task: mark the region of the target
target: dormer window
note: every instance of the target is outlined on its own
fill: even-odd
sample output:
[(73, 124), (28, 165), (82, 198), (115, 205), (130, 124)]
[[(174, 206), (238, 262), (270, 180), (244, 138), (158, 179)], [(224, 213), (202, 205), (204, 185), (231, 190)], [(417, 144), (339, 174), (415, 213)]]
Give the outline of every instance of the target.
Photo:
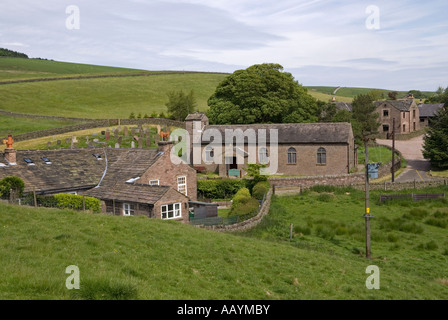
[(45, 164), (49, 165), (50, 163), (51, 165), (51, 160), (50, 162), (49, 158), (45, 157), (40, 158), (45, 162)]
[(96, 159), (99, 160), (103, 160), (100, 154), (93, 154), (93, 157), (94, 155)]
[(24, 160), (27, 164), (28, 165), (35, 165), (33, 161), (29, 158), (24, 158)]

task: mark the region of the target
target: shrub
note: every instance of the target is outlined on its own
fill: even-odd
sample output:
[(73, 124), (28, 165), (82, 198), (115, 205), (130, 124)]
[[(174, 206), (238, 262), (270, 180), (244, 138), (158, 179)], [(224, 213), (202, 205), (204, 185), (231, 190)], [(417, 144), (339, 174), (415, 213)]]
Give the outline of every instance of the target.
[(334, 196), (332, 194), (328, 193), (322, 193), (317, 196), (317, 200), (318, 200), (322, 202), (330, 202), (332, 201)]
[(424, 250), (434, 250), (438, 249), (438, 245), (437, 244), (434, 240), (430, 240), (429, 242), (425, 243), (423, 243), (417, 246), (417, 249)]
[(4, 197), (9, 199), (10, 195), (12, 189), (13, 191), (18, 198), (22, 197), (25, 186), (23, 180), (18, 177), (13, 176), (9, 176), (0, 180), (0, 196)]
[(442, 219), (433, 217), (429, 217), (423, 222), (426, 224), (431, 225), (436, 227), (445, 228), (447, 227), (448, 223), (447, 221)]
[[(83, 210), (83, 196), (79, 195), (69, 194), (57, 194), (53, 196), (56, 200), (58, 208), (65, 209), (65, 208), (72, 209)], [(101, 210), (100, 200), (92, 197), (84, 197), (85, 207), (86, 210), (91, 210), (94, 212), (99, 213)]]
[(232, 206), (231, 210), (229, 214), (230, 216), (241, 215), (249, 214), (257, 212), (259, 205), (259, 201), (252, 197), (248, 188), (241, 188), (234, 196), (232, 200)]
[(293, 227), (293, 231), (298, 234), (306, 235), (310, 235), (311, 234), (311, 230), (310, 227), (306, 226), (302, 226), (298, 225)]
[(404, 217), (408, 218), (421, 219), (429, 215), (429, 213), (426, 209), (420, 208), (413, 208), (415, 209), (411, 209), (408, 214), (403, 216)]
[(262, 200), (264, 196), (268, 191), (270, 187), (270, 185), (268, 181), (261, 181), (254, 185), (254, 186), (252, 190), (252, 196), (258, 200)]
[(214, 199), (223, 199), (227, 198), (232, 197), (242, 188), (246, 186), (245, 180), (233, 179), (208, 179), (206, 180), (198, 180), (197, 185), (198, 195), (203, 198)]

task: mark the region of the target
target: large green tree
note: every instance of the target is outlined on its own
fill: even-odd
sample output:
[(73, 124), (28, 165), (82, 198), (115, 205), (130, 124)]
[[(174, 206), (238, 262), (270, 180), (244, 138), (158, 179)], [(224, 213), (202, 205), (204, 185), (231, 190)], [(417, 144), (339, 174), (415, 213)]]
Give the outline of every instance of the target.
[(447, 111), (448, 102), (445, 102), (444, 108), (442, 108), (431, 123), (431, 125), (428, 129), (427, 133), (424, 139), (423, 151), (423, 155), (425, 158), (430, 160), (431, 164), (434, 168), (443, 169), (448, 169), (448, 109)]
[(370, 93), (365, 94), (360, 94), (355, 97), (352, 103), (352, 125), (355, 137), (359, 141), (365, 141), (370, 139), (374, 135), (378, 133), (378, 129), (380, 125), (378, 121), (379, 115), (376, 111), (376, 107), (374, 103), (374, 96)]
[(196, 104), (196, 100), (194, 95), (194, 91), (192, 90), (187, 94), (181, 90), (179, 91), (172, 91), (167, 93), (169, 100), (166, 104), (167, 110), (170, 117), (176, 120), (184, 121), (187, 115), (194, 112), (194, 108)]
[(266, 63), (252, 66), (243, 70), (238, 70), (224, 79), (218, 86), (215, 92), (208, 100), (209, 107), (208, 116), (211, 123), (220, 124), (237, 124), (314, 122), (318, 121), (317, 113), (318, 109), (316, 99), (307, 93), (307, 89), (299, 84), (290, 73), (283, 71), (283, 67), (278, 64)]

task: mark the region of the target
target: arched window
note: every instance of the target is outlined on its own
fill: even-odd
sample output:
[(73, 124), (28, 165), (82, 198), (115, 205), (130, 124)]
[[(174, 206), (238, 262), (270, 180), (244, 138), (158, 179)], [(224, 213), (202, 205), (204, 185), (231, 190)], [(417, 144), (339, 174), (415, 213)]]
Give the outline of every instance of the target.
[(288, 150), (288, 164), (295, 164), (297, 160), (296, 157), (296, 149), (292, 147), (291, 146)]
[(267, 164), (268, 162), (268, 152), (267, 148), (263, 147), (259, 149), (259, 163), (262, 164)]
[(326, 164), (326, 149), (321, 147), (321, 148), (318, 149), (317, 154), (317, 163), (320, 164)]

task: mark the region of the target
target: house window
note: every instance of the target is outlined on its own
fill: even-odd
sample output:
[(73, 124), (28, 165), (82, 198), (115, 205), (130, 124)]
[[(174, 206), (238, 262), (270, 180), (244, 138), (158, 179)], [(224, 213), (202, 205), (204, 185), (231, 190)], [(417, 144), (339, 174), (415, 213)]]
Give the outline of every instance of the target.
[(133, 216), (134, 214), (134, 205), (132, 204), (127, 203), (123, 203), (123, 215), (126, 216)]
[(381, 127), (383, 128), (383, 132), (389, 132), (389, 125), (387, 124), (385, 124)]
[(292, 147), (291, 146), (288, 150), (288, 164), (296, 164), (296, 149)]
[(187, 191), (186, 176), (182, 176), (177, 178), (178, 190), (179, 192), (184, 194), (187, 195)]
[(406, 115), (404, 111), (403, 114), (403, 119), (405, 119)]
[(407, 125), (403, 124), (403, 132), (407, 131), (406, 130), (406, 126)]
[(179, 218), (182, 216), (181, 213), (181, 203), (173, 203), (175, 204), (162, 205), (161, 208), (161, 218), (164, 219), (172, 219)]
[(389, 110), (383, 110), (383, 117), (388, 117), (389, 115)]
[(209, 147), (206, 147), (205, 152), (205, 161), (208, 162), (213, 162), (214, 160), (214, 152), (213, 148)]
[(159, 183), (159, 179), (151, 179), (153, 180), (149, 180), (149, 185), (157, 185), (158, 187)]
[(319, 148), (317, 152), (317, 163), (320, 164), (326, 164), (326, 149), (324, 148)]
[(416, 116), (416, 110), (413, 110), (413, 118), (417, 117)]
[(263, 147), (259, 149), (259, 160), (260, 164), (267, 164), (268, 162), (268, 152), (267, 148)]

